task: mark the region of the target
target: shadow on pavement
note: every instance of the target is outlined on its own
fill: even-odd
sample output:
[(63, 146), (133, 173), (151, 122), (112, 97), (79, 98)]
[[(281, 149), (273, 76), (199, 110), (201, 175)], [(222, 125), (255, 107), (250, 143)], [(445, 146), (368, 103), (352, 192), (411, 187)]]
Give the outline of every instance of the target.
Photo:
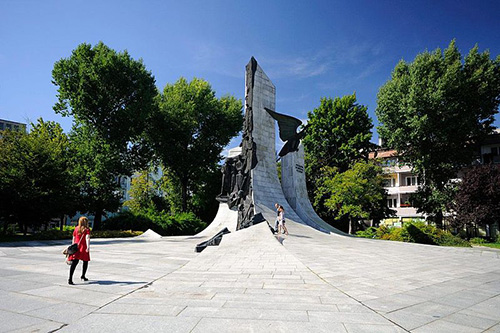
[(90, 281), (85, 284), (89, 284), (106, 285), (127, 285), (142, 284), (146, 284), (149, 282), (139, 282), (121, 281), (103, 280), (99, 280), (95, 281)]

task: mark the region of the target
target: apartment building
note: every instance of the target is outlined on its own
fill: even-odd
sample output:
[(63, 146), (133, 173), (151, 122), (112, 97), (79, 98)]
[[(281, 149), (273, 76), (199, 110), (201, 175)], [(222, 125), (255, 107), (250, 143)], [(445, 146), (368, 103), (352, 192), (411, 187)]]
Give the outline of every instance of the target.
[[(416, 207), (414, 208), (410, 199), (411, 194), (416, 192), (420, 183), (419, 177), (412, 173), (411, 167), (399, 164), (396, 150), (390, 149), (379, 149), (369, 154), (369, 159), (378, 159), (381, 161), (386, 178), (386, 183), (385, 187), (388, 192), (387, 201), (387, 206), (396, 211), (396, 217), (386, 219), (382, 222), (387, 225), (401, 226), (402, 222), (410, 221), (412, 219), (426, 219), (426, 214), (417, 213)], [(500, 128), (496, 128), (477, 148), (476, 156), (470, 164), (500, 163)], [(457, 178), (460, 178), (462, 173), (460, 171)]]
[(0, 120), (0, 131), (6, 130), (19, 131), (26, 131), (26, 124), (12, 121), (1, 119)]
[(415, 219), (425, 219), (425, 214), (417, 213), (416, 207), (414, 208), (410, 199), (411, 194), (417, 191), (420, 180), (412, 171), (410, 167), (403, 165), (399, 165), (398, 157), (396, 150), (390, 149), (380, 149), (369, 154), (369, 159), (380, 159), (382, 164), (386, 179), (385, 187), (388, 192), (387, 201), (387, 206), (396, 211), (396, 217), (386, 219), (382, 222), (387, 225), (401, 226), (401, 223)]

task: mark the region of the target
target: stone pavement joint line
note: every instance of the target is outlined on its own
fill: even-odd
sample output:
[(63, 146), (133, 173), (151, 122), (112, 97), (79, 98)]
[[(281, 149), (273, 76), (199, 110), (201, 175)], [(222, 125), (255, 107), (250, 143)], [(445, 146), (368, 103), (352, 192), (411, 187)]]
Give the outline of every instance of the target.
[[(60, 253), (66, 242), (59, 241), (0, 244), (0, 332), (101, 332), (105, 331), (236, 332), (498, 332), (500, 328), (500, 259), (497, 252), (471, 248), (451, 248), (352, 238), (323, 233), (306, 226), (288, 221), (289, 234), (277, 241), (265, 223), (225, 235), (219, 247), (209, 247), (201, 253), (194, 253), (194, 248), (204, 237), (178, 237), (119, 239), (91, 239), (90, 281), (67, 286), (68, 267)], [(74, 275), (80, 274), (81, 264)]]

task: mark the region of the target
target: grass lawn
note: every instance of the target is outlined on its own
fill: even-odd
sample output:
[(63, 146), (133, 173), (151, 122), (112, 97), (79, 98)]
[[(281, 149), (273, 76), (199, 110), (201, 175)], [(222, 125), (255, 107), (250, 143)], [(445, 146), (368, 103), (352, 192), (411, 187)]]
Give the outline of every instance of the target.
[(480, 244), (480, 246), (484, 246), (492, 248), (500, 249), (500, 243), (483, 243), (485, 244)]

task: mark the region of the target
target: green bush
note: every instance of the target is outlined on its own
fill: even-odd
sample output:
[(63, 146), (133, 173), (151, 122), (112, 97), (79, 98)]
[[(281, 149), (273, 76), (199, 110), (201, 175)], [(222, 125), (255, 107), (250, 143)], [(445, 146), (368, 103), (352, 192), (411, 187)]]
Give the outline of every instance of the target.
[(367, 238), (377, 238), (377, 233), (376, 235), (377, 230), (378, 229), (374, 227), (370, 227), (365, 230), (357, 231), (356, 234), (358, 237)]
[(437, 245), (446, 246), (465, 247), (469, 247), (471, 246), (469, 242), (451, 234), (450, 232), (446, 231), (442, 231), (440, 230), (439, 236), (436, 240)]
[(148, 210), (144, 212), (133, 213), (129, 211), (122, 212), (115, 216), (108, 219), (103, 222), (103, 229), (110, 230), (136, 230), (145, 231), (150, 229), (163, 236), (178, 235), (185, 235), (194, 234), (203, 229), (207, 225), (192, 213), (182, 213), (171, 215), (164, 211), (159, 212), (152, 210)]
[(470, 247), (470, 243), (458, 237), (451, 234), (450, 232), (439, 229), (432, 225), (427, 225), (423, 220), (415, 220), (405, 223), (401, 228), (395, 227), (389, 227), (382, 225), (378, 228), (370, 228), (360, 234), (358, 231), (358, 236), (363, 237), (370, 235), (376, 235), (372, 238), (377, 238), (385, 240), (400, 241), (424, 244), (448, 246)]
[(419, 221), (417, 222), (410, 222), (403, 225), (401, 234), (403, 241), (407, 242), (425, 244), (435, 245), (437, 244), (435, 240), (436, 238), (437, 232), (435, 227), (427, 225), (424, 223)]
[(485, 239), (479, 237), (476, 237), (472, 238), (468, 241), (472, 244), (482, 244), (487, 243)]
[(141, 235), (143, 233), (142, 231), (122, 230), (97, 230), (99, 231), (94, 231), (91, 233), (91, 237), (94, 238), (118, 238), (133, 237)]
[(32, 234), (31, 237), (32, 240), (51, 240), (68, 239), (72, 238), (73, 231), (71, 230), (65, 230), (61, 231), (58, 227), (57, 229), (52, 229)]

